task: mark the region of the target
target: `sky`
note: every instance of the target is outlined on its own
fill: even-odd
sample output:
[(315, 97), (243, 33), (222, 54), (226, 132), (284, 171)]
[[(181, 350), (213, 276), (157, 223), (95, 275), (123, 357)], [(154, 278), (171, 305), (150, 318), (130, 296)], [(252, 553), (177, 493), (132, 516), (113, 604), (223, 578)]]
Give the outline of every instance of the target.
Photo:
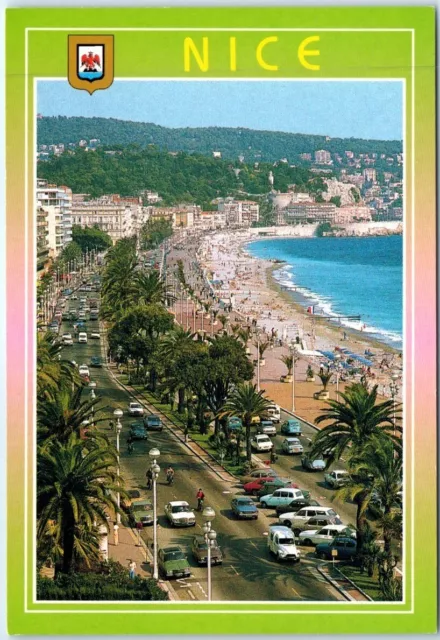
[(38, 112), (46, 116), (95, 116), (152, 123), (169, 127), (243, 127), (254, 129), (325, 135), (332, 137), (352, 137), (384, 140), (402, 140), (402, 82), (308, 81), (176, 81), (115, 81), (109, 89), (94, 92), (91, 96), (85, 91), (75, 90), (65, 81), (38, 81)]

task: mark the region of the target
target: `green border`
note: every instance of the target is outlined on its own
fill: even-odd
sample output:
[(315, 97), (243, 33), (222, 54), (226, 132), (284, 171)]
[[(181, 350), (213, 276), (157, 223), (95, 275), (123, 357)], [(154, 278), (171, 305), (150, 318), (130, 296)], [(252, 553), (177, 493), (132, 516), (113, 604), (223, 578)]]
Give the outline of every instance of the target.
[[(417, 140), (425, 150), (424, 157), (433, 158), (435, 70), (434, 55), (434, 10), (430, 8), (358, 8), (201, 9), (8, 9), (7, 14), (7, 128), (8, 216), (13, 199), (23, 204), (24, 131), (22, 125), (25, 120), (25, 37), (28, 28), (28, 136), (29, 180), (32, 176), (33, 138), (33, 77), (67, 77), (67, 34), (97, 30), (115, 34), (115, 76), (123, 77), (129, 68), (131, 77), (315, 78), (404, 78), (406, 82), (406, 128), (407, 198), (411, 195), (410, 170), (414, 151), (411, 147), (411, 104), (415, 105)], [(24, 593), (24, 566), (23, 547), (27, 545), (29, 570), (32, 570), (32, 539), (24, 540), (23, 527), (18, 531), (12, 514), (17, 512), (17, 492), (23, 495), (24, 487), (13, 480), (10, 461), (8, 491), (8, 619), (10, 633), (86, 634), (95, 633), (192, 633), (203, 626), (204, 633), (288, 633), (353, 632), (434, 632), (436, 621), (435, 517), (423, 520), (416, 512), (415, 533), (423, 530), (423, 553), (416, 548), (415, 576), (406, 562), (406, 604), (316, 604), (300, 603), (256, 604), (139, 604), (32, 604), (32, 580), (28, 581), (28, 594)], [(190, 74), (183, 71), (182, 40), (188, 35), (198, 42), (203, 35), (209, 36), (212, 49), (211, 71), (205, 73), (193, 68)], [(298, 65), (297, 46), (305, 36), (320, 34), (320, 71), (311, 72)], [(261, 38), (278, 35), (278, 43), (267, 47), (267, 61), (279, 63), (279, 71), (263, 71), (256, 62), (255, 49)], [(424, 511), (435, 515), (435, 496), (423, 494), (424, 469), (419, 468), (414, 499), (423, 500)], [(239, 72), (233, 73), (228, 70), (228, 37), (237, 36)], [(22, 209), (18, 220), (8, 217), (9, 233), (24, 229)], [(433, 224), (434, 186), (428, 182), (428, 203), (431, 207), (427, 224)], [(9, 410), (9, 434), (20, 415)], [(32, 473), (27, 471), (28, 494), (32, 495)], [(23, 452), (16, 451), (18, 466), (23, 469)], [(407, 526), (407, 560), (412, 540)], [(428, 112), (423, 119), (419, 107), (423, 103)], [(414, 53), (417, 73), (414, 80), (412, 62)], [(29, 611), (25, 612), (23, 599), (28, 601)], [(424, 176), (417, 174), (417, 181), (423, 182)], [(134, 31), (117, 31), (116, 26)], [(410, 593), (414, 583), (414, 602)], [(317, 609), (326, 617), (320, 619)], [(32, 200), (30, 183), (29, 207)], [(12, 452), (12, 436), (8, 445)], [(141, 26), (150, 30), (137, 31)]]

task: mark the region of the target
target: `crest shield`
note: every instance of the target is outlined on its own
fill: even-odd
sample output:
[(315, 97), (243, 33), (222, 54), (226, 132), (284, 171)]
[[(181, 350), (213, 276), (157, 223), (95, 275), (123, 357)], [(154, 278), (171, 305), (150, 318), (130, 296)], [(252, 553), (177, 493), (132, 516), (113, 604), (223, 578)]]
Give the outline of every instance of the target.
[(90, 95), (95, 91), (101, 89), (107, 89), (113, 83), (114, 75), (114, 35), (68, 35), (68, 81), (73, 88), (88, 91)]

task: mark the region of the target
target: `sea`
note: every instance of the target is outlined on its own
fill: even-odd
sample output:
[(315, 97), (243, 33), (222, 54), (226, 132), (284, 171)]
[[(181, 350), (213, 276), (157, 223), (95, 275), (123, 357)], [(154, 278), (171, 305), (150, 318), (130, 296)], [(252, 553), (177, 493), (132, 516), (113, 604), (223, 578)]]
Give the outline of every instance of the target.
[(314, 314), (334, 318), (334, 322), (346, 327), (356, 329), (397, 349), (402, 349), (403, 313), (403, 243), (401, 235), (374, 237), (272, 238), (258, 240), (247, 244), (246, 249), (252, 256), (283, 262), (282, 266), (274, 271), (274, 277), (283, 289), (290, 293), (294, 299), (306, 308), (312, 307)]

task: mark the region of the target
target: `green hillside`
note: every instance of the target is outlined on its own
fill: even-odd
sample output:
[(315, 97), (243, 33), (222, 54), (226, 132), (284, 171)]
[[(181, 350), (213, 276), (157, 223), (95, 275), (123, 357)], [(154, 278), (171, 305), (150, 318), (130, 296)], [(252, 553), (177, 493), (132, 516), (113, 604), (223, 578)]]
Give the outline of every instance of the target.
[(118, 193), (125, 196), (136, 195), (146, 189), (158, 191), (165, 205), (185, 202), (196, 203), (208, 208), (210, 201), (217, 197), (234, 196), (243, 197), (247, 194), (266, 194), (270, 188), (268, 180), (269, 170), (273, 171), (275, 188), (285, 192), (288, 184), (295, 184), (298, 190), (319, 193), (325, 188), (321, 178), (304, 168), (290, 168), (285, 162), (275, 167), (270, 164), (261, 163), (258, 168), (248, 164), (223, 160), (197, 154), (180, 153), (173, 155), (156, 147), (143, 148), (132, 145), (110, 155), (103, 149), (88, 152), (81, 149), (38, 163), (38, 176), (58, 185), (67, 185), (76, 193), (88, 193), (94, 197), (111, 193)]
[(402, 151), (402, 141), (386, 141), (333, 138), (327, 141), (325, 136), (309, 135), (304, 134), (254, 130), (243, 128), (227, 128), (217, 127), (172, 129), (153, 124), (103, 118), (61, 117), (43, 117), (37, 121), (38, 144), (78, 143), (80, 139), (99, 139), (102, 145), (107, 146), (137, 144), (143, 147), (153, 144), (163, 149), (211, 155), (212, 151), (220, 151), (225, 158), (236, 159), (241, 155), (249, 162), (261, 161), (272, 162), (285, 158), (290, 162), (299, 162), (300, 153), (312, 153), (320, 148), (343, 155), (346, 149), (356, 153), (374, 153), (391, 155)]

